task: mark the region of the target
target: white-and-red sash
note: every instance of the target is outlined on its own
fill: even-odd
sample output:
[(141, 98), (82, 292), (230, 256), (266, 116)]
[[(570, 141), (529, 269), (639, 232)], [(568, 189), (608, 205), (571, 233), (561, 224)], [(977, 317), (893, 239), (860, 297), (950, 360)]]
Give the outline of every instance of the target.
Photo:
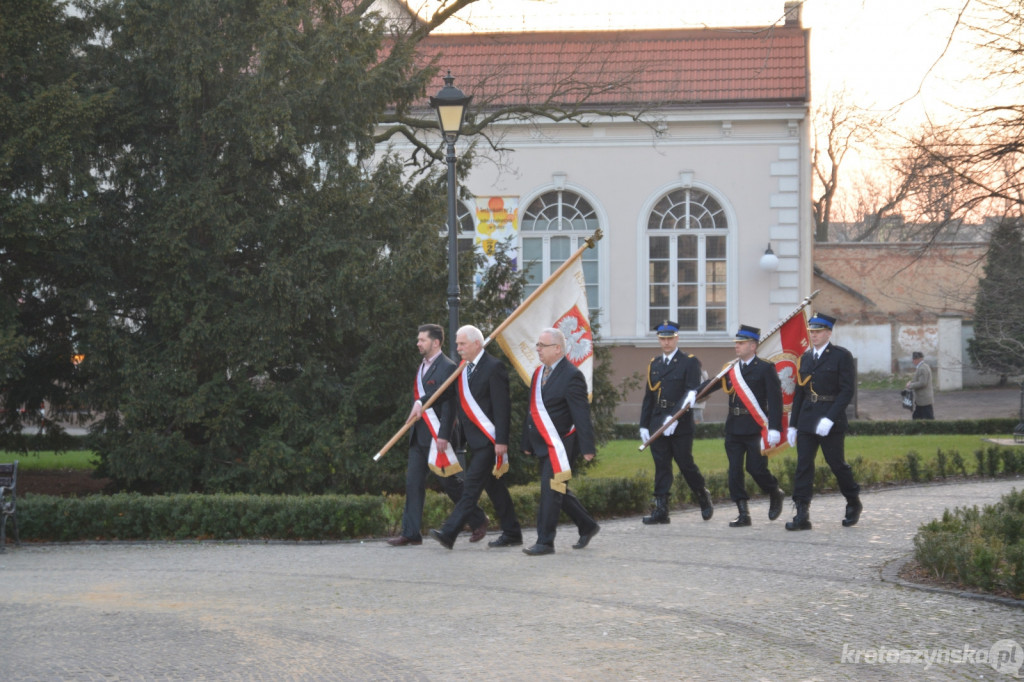
[(535, 426), (548, 447), (548, 455), (552, 466), (553, 476), (550, 488), (564, 494), (566, 490), (566, 483), (571, 477), (571, 471), (569, 457), (561, 438), (544, 405), (542, 394), (542, 372), (545, 366), (541, 365), (536, 370), (533, 377), (533, 387), (530, 400), (530, 410)]
[(768, 449), (768, 419), (748, 385), (743, 378), (739, 361), (729, 369), (729, 376), (736, 395), (744, 405), (754, 420), (761, 428), (761, 448), (762, 452)]
[[(433, 407), (429, 407), (423, 411), (422, 418), (431, 434), (431, 440), (428, 461), (429, 468), (440, 476), (444, 477), (451, 476), (463, 470), (456, 456), (452, 444), (448, 443), (444, 452), (438, 451), (437, 440), (440, 427), (440, 420)], [(414, 394), (415, 400), (419, 401), (425, 392), (422, 382), (422, 369), (417, 375), (414, 387)]]
[[(459, 379), (458, 388), (460, 402), (464, 411), (472, 422), (484, 433), (488, 436), (492, 443), (496, 443), (496, 429), (493, 423), (474, 398), (469, 388), (469, 380), (468, 373), (463, 371)], [(498, 456), (496, 452), (495, 464), (492, 473), (497, 479), (509, 470), (507, 454)]]

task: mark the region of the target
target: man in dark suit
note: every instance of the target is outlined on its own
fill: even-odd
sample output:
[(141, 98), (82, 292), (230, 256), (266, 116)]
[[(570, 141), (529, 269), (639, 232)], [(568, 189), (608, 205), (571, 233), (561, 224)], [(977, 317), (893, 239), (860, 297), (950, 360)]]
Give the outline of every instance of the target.
[(727, 375), (710, 387), (709, 393), (724, 387), (729, 397), (729, 407), (725, 427), (725, 448), (729, 464), (728, 477), (730, 497), (738, 506), (738, 518), (728, 524), (732, 528), (752, 525), (748, 504), (749, 497), (745, 487), (744, 458), (746, 468), (757, 485), (770, 496), (768, 520), (775, 520), (781, 514), (784, 496), (776, 478), (768, 470), (767, 459), (762, 452), (779, 444), (781, 439), (782, 409), (781, 384), (774, 364), (755, 355), (760, 339), (760, 329), (742, 324), (735, 338), (736, 362)]
[[(456, 369), (455, 363), (441, 352), (445, 333), (440, 325), (426, 324), (419, 327), (416, 344), (422, 358), (413, 386), (414, 401), (408, 420), (416, 420), (410, 431), (410, 435), (406, 483), (406, 495), (401, 534), (386, 541), (392, 546), (422, 545), (421, 525), (425, 496), (425, 483), (428, 470), (432, 469), (440, 476), (443, 490), (456, 503), (462, 498), (463, 480), (455, 475), (463, 469), (450, 445), (456, 408), (454, 387), (448, 388), (447, 395), (439, 397), (426, 412), (422, 407)], [(475, 505), (468, 520), (472, 529), (471, 542), (477, 542), (485, 537), (489, 521), (482, 509)]]
[[(700, 362), (691, 354), (685, 354), (678, 350), (678, 325), (670, 320), (656, 327), (662, 353), (651, 360), (648, 368), (646, 389), (642, 405), (640, 421), (640, 437), (645, 443), (650, 437), (650, 433), (660, 427), (684, 406), (693, 407), (697, 390), (702, 380)], [(692, 445), (694, 433), (692, 408), (684, 414), (681, 419), (669, 425), (659, 438), (652, 442), (650, 447), (655, 466), (654, 490), (655, 508), (651, 515), (643, 518), (643, 524), (670, 524), (668, 501), (673, 481), (672, 461), (676, 461), (680, 471), (701, 507), (702, 519), (709, 520), (713, 514), (713, 505), (703, 477), (692, 456)]]
[(482, 331), (473, 326), (463, 326), (457, 331), (456, 344), (458, 354), (468, 364), (457, 382), (459, 418), (471, 456), (465, 478), (462, 496), (440, 530), (431, 529), (430, 535), (448, 549), (452, 548), (458, 532), (470, 517), (482, 493), (485, 489), (492, 502), (502, 530), (501, 536), (489, 543), (489, 547), (508, 547), (522, 544), (522, 532), (508, 489), (500, 477), (508, 469), (508, 447), (511, 416), (508, 374), (504, 366), (498, 359), (484, 351)]
[(858, 522), (862, 507), (859, 497), (859, 487), (845, 458), (844, 448), (847, 425), (846, 410), (854, 395), (856, 378), (853, 356), (848, 350), (830, 343), (835, 318), (817, 313), (807, 322), (812, 347), (801, 356), (787, 439), (790, 445), (797, 447), (797, 466), (793, 498), (797, 511), (792, 521), (786, 523), (786, 530), (808, 530), (812, 528), (809, 516), (809, 507), (813, 495), (814, 463), (819, 446), (847, 502), (843, 526), (853, 526)]
[(547, 328), (540, 333), (536, 347), (541, 364), (535, 372), (530, 387), (529, 409), (525, 419), (522, 446), (524, 454), (533, 454), (541, 459), (541, 491), (537, 528), (538, 536), (536, 544), (522, 551), (533, 556), (554, 553), (554, 541), (560, 512), (564, 511), (579, 529), (579, 540), (572, 548), (584, 549), (601, 528), (567, 486), (571, 460), (576, 453), (582, 451), (585, 460), (592, 460), (595, 453), (595, 442), (585, 377), (578, 368), (565, 358), (566, 344), (564, 335), (559, 329)]

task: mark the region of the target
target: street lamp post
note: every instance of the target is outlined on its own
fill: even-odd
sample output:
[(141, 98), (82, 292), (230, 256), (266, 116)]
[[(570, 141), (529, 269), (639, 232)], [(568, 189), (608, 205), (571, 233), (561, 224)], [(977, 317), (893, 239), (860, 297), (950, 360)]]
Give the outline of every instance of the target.
[(460, 291), (458, 277), (458, 245), (456, 183), (456, 168), (455, 143), (461, 131), (466, 108), (472, 99), (453, 85), (454, 78), (449, 71), (444, 79), (445, 85), (436, 96), (430, 98), (430, 106), (436, 109), (440, 128), (444, 137), (447, 147), (448, 233), (448, 298), (449, 316), (448, 333), (451, 358), (457, 359), (455, 335), (459, 326)]

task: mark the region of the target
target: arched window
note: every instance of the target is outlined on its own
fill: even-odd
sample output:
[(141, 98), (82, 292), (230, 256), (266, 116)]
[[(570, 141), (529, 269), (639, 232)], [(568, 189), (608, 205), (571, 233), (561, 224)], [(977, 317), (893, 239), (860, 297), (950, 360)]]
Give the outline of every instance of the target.
[(720, 203), (706, 192), (693, 188), (672, 190), (658, 201), (649, 215), (647, 228), (649, 267), (649, 329), (667, 319), (678, 322), (681, 331), (702, 332), (726, 331), (727, 317), (727, 279), (728, 227), (726, 215)]
[[(470, 210), (462, 201), (457, 201), (457, 222), (458, 228), (457, 241), (457, 245), (460, 262), (465, 258), (469, 258), (473, 254), (476, 232), (474, 218), (473, 214)], [(446, 222), (440, 231), (442, 237), (447, 238), (448, 232)]]
[[(520, 216), (521, 250), (521, 261), (526, 274), (527, 284), (524, 294), (528, 296), (555, 270), (583, 245), (599, 226), (598, 216), (589, 202), (579, 194), (568, 190), (557, 190), (547, 192), (535, 198)], [(582, 257), (582, 265), (585, 278), (590, 318), (595, 322), (599, 304), (599, 269), (598, 248), (584, 250)]]

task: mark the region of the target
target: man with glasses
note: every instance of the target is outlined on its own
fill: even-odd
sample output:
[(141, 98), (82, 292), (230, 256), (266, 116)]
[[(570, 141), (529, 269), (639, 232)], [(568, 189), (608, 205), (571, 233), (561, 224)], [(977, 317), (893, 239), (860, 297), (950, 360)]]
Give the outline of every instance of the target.
[(581, 371), (566, 358), (566, 342), (563, 332), (554, 328), (546, 328), (540, 333), (536, 347), (541, 364), (534, 373), (530, 388), (529, 407), (524, 424), (522, 447), (524, 454), (537, 456), (541, 461), (541, 490), (537, 529), (537, 543), (523, 550), (527, 555), (535, 556), (555, 553), (554, 542), (560, 512), (564, 512), (578, 526), (579, 538), (573, 549), (584, 549), (601, 528), (567, 486), (571, 460), (581, 451), (588, 462), (595, 455), (595, 441), (589, 405), (586, 379)]

